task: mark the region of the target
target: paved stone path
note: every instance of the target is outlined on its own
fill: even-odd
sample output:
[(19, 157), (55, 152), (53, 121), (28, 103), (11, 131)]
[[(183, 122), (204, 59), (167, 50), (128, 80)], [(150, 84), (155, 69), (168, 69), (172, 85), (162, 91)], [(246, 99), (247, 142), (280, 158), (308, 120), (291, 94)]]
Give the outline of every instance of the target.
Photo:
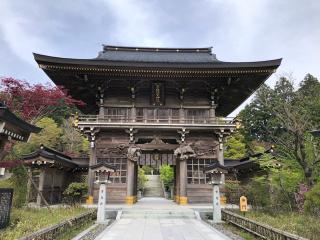
[[(133, 214), (131, 218), (122, 218), (118, 220), (99, 235), (95, 240), (174, 240), (225, 240), (230, 239), (219, 231), (194, 218), (185, 218), (184, 215), (179, 215), (179, 213), (185, 213), (190, 214), (191, 209), (177, 205), (171, 201), (161, 198), (143, 198), (130, 210), (129, 214)], [(164, 214), (160, 214), (157, 217), (157, 213), (163, 211), (161, 213), (172, 212), (173, 216), (168, 217)], [(176, 219), (174, 213), (178, 213), (177, 218)], [(156, 214), (150, 214), (153, 210)]]

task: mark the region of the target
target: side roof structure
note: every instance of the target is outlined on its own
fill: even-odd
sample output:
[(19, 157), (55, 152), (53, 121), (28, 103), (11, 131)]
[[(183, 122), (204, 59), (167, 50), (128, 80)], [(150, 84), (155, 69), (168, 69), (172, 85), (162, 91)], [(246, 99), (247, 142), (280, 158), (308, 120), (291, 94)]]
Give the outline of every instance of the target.
[(25, 121), (18, 117), (13, 113), (12, 113), (6, 105), (1, 102), (0, 103), (0, 133), (1, 135), (5, 135), (12, 138), (12, 139), (22, 141), (27, 141), (31, 133), (36, 133), (40, 132), (41, 128), (35, 126)]
[(55, 166), (62, 167), (66, 167), (70, 169), (87, 168), (88, 168), (88, 164), (80, 164), (74, 161), (71, 157), (60, 152), (47, 147), (43, 145), (41, 145), (39, 149), (34, 152), (22, 156), (22, 161), (27, 165), (32, 165), (39, 166), (48, 164), (52, 164)]

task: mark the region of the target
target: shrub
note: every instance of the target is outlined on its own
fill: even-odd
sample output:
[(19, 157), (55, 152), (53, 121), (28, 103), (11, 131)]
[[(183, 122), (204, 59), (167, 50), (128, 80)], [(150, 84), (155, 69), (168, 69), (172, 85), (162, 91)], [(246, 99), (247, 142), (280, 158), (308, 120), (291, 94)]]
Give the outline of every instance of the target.
[(147, 165), (144, 165), (142, 168), (142, 169), (144, 172), (144, 174), (149, 175), (150, 175), (153, 169), (153, 168)]
[(168, 165), (162, 165), (160, 169), (160, 177), (163, 182), (164, 185), (166, 190), (168, 190), (172, 185), (174, 176), (174, 172), (172, 167)]
[(88, 187), (86, 183), (72, 182), (74, 183), (70, 183), (68, 187), (63, 193), (63, 194), (65, 197), (66, 202), (73, 205), (82, 203), (81, 202), (81, 199), (86, 195), (88, 191)]
[(320, 182), (318, 182), (310, 191), (305, 194), (305, 198), (304, 209), (309, 213), (316, 216), (320, 216)]
[(148, 179), (145, 174), (145, 170), (144, 172), (143, 168), (138, 168), (138, 190), (143, 191), (146, 183), (148, 180)]

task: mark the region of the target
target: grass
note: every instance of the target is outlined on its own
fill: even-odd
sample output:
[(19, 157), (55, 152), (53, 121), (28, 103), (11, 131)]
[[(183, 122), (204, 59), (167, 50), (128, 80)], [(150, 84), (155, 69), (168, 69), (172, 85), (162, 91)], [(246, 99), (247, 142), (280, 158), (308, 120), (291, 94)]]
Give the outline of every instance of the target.
[(10, 240), (19, 238), (25, 236), (45, 227), (51, 226), (69, 218), (76, 216), (88, 211), (88, 209), (79, 207), (70, 207), (68, 208), (61, 208), (51, 209), (51, 213), (47, 208), (36, 209), (32, 208), (27, 208), (17, 209), (13, 208), (11, 214), (10, 222), (9, 226), (4, 229), (0, 230), (0, 240)]
[(319, 239), (320, 233), (320, 225), (319, 218), (303, 214), (295, 213), (297, 212), (289, 213), (267, 213), (259, 211), (248, 211), (245, 216), (250, 219), (252, 219), (260, 223), (263, 223), (269, 225), (278, 229), (286, 231), (306, 238), (313, 240)]

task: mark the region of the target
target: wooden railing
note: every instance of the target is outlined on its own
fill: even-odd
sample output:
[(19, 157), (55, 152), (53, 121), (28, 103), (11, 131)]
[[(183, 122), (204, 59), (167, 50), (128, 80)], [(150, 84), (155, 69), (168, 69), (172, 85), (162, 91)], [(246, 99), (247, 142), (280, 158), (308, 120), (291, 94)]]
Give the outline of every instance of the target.
[(233, 118), (218, 117), (212, 118), (170, 118), (172, 117), (164, 118), (146, 118), (142, 117), (130, 118), (124, 115), (112, 115), (108, 116), (108, 115), (103, 116), (95, 115), (79, 115), (78, 118), (79, 124), (84, 123), (93, 123), (106, 124), (110, 123), (137, 124), (141, 123), (146, 124), (165, 124), (172, 125), (176, 124), (189, 125), (235, 125)]
[(229, 211), (223, 210), (222, 211), (222, 218), (223, 220), (232, 224), (259, 237), (263, 239), (278, 240), (308, 240), (308, 239), (289, 233), (272, 227), (264, 224), (262, 224), (239, 215)]
[(96, 210), (94, 210), (89, 212), (85, 213), (73, 218), (71, 218), (55, 225), (39, 230), (27, 236), (21, 238), (18, 240), (50, 240), (57, 239), (58, 236), (67, 231), (70, 231), (70, 228), (77, 227), (79, 227), (96, 218)]

